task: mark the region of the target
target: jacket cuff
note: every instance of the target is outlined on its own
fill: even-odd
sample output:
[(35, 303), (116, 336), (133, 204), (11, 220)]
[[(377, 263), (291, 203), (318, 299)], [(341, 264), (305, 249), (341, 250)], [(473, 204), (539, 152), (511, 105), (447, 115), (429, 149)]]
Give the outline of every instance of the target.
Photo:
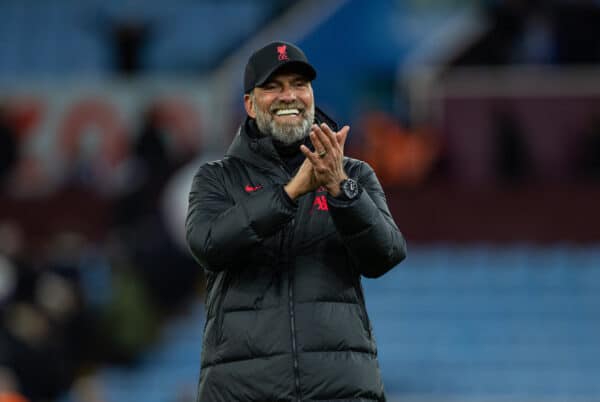
[(357, 181), (358, 193), (353, 199), (350, 199), (342, 192), (336, 197), (328, 193), (327, 198), (328, 204), (332, 205), (339, 208), (343, 208), (351, 206), (356, 201), (360, 198), (363, 191), (362, 187)]
[(377, 221), (377, 208), (367, 193), (362, 190), (355, 199), (348, 201), (339, 200), (332, 196), (328, 196), (328, 204), (330, 207), (330, 213), (337, 229), (342, 235), (350, 235), (364, 231)]
[(298, 203), (294, 200), (292, 200), (284, 188), (286, 186), (283, 185), (279, 186), (281, 197), (284, 201), (289, 207), (294, 209), (298, 207)]

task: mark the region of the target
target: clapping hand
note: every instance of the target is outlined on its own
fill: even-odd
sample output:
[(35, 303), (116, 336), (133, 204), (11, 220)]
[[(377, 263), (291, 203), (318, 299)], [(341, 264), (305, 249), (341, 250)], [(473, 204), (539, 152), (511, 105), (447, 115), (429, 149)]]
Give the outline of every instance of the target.
[(339, 183), (348, 177), (343, 169), (344, 147), (345, 143), (350, 127), (345, 125), (340, 131), (334, 132), (327, 124), (323, 123), (320, 126), (315, 124), (312, 126), (310, 138), (315, 150), (312, 153), (309, 148), (302, 144), (300, 149), (312, 165), (314, 175), (317, 183), (325, 187), (328, 192), (334, 196), (339, 195), (340, 190)]

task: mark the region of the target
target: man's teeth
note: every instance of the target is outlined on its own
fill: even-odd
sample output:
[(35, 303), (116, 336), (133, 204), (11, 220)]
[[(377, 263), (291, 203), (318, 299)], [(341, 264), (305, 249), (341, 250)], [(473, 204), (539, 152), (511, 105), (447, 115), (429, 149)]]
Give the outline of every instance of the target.
[(276, 111), (276, 115), (280, 116), (287, 115), (297, 115), (299, 114), (299, 110), (297, 109), (281, 109)]

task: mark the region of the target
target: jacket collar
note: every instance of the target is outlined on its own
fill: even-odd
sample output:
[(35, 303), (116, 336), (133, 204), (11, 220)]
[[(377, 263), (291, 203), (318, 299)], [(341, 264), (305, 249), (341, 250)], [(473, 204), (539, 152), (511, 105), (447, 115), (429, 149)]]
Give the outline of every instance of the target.
[(264, 170), (272, 169), (282, 164), (282, 163), (273, 144), (271, 137), (265, 136), (260, 136), (254, 133), (254, 121), (248, 117), (240, 127), (230, 146), (225, 155), (229, 157), (235, 157)]
[[(255, 123), (251, 118), (247, 117), (243, 124), (240, 127), (225, 156), (234, 157), (241, 159), (264, 170), (276, 168), (280, 170), (283, 163), (280, 158), (276, 150), (271, 137), (267, 136), (261, 136), (258, 132)], [(338, 124), (317, 107), (315, 107), (315, 123), (320, 124), (324, 122), (328, 124), (334, 131), (338, 131)]]

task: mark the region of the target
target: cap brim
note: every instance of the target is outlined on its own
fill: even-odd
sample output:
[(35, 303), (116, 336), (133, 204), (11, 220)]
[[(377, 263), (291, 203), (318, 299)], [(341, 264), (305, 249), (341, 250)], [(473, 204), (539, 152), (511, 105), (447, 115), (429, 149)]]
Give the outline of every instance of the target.
[(311, 81), (315, 79), (317, 74), (315, 69), (307, 62), (295, 60), (296, 61), (291, 61), (280, 64), (264, 74), (264, 75), (257, 80), (256, 86), (259, 87), (265, 84), (269, 79), (272, 75), (281, 70), (287, 70), (298, 73), (306, 77)]

